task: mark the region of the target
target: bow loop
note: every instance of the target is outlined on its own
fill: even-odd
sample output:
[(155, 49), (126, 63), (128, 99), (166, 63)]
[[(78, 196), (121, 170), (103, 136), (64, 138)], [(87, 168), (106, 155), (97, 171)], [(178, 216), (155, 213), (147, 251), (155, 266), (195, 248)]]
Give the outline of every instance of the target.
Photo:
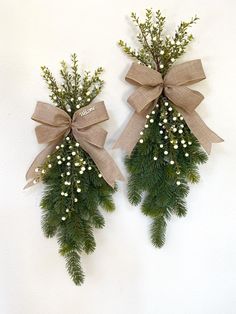
[(143, 65), (137, 63), (133, 63), (125, 77), (126, 81), (131, 82), (129, 83), (136, 84), (146, 86), (150, 86), (154, 87), (164, 82), (163, 81), (161, 74), (155, 70), (147, 67)]
[(128, 103), (136, 110), (134, 111), (140, 112), (144, 110), (146, 106), (147, 106), (154, 100), (159, 97), (162, 92), (163, 88), (163, 81), (162, 77), (160, 73), (154, 70), (143, 65), (137, 63), (133, 63), (126, 76), (126, 80), (132, 84), (137, 85), (141, 85), (128, 99)]
[(166, 86), (170, 85), (179, 86), (186, 86), (194, 84), (206, 78), (202, 65), (202, 63), (200, 59), (195, 59), (197, 60), (192, 60), (184, 63), (172, 66), (167, 73), (164, 78), (164, 82)]
[(69, 134), (70, 130), (70, 125), (66, 126), (56, 127), (48, 125), (42, 124), (35, 127), (35, 133), (39, 144), (44, 143), (48, 143), (52, 141), (56, 140), (62, 136), (66, 136)]
[(41, 102), (37, 102), (35, 110), (31, 118), (33, 120), (40, 123), (47, 125), (58, 127), (64, 126), (69, 126), (71, 119), (69, 115), (63, 110), (47, 103)]

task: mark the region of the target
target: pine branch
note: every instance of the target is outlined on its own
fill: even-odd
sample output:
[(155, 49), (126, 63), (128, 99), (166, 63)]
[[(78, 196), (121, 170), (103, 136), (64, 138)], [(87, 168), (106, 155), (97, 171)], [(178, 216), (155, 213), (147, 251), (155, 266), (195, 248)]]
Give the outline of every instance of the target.
[(165, 241), (166, 223), (165, 218), (162, 216), (159, 217), (154, 219), (151, 226), (151, 238), (153, 245), (157, 247), (161, 247), (164, 245)]
[(77, 252), (75, 251), (71, 251), (65, 255), (66, 262), (66, 266), (69, 274), (76, 285), (81, 285), (84, 281), (84, 276), (80, 263), (80, 258)]

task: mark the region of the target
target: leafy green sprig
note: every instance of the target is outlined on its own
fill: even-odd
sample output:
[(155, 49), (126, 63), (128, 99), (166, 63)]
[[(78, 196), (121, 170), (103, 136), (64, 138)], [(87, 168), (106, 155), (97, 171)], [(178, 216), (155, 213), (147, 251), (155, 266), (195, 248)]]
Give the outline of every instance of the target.
[(62, 84), (58, 84), (49, 69), (45, 66), (41, 67), (42, 71), (42, 75), (47, 84), (50, 91), (51, 91), (50, 98), (55, 105), (64, 110), (65, 110), (72, 115), (75, 111), (82, 107), (87, 105), (100, 93), (103, 86), (104, 82), (100, 77), (103, 71), (103, 68), (99, 67), (92, 75), (90, 71), (85, 71), (82, 77), (78, 70), (78, 62), (76, 54), (72, 54), (71, 59), (72, 65), (70, 69), (65, 61), (61, 61), (61, 66), (60, 73), (63, 81)]

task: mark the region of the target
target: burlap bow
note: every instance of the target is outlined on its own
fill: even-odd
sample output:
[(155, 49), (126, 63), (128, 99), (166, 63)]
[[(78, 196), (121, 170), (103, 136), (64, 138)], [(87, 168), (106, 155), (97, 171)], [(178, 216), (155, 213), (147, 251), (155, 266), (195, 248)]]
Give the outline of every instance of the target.
[(27, 180), (32, 180), (24, 187), (26, 188), (32, 185), (34, 180), (37, 176), (35, 169), (43, 164), (48, 155), (55, 151), (57, 145), (59, 145), (66, 136), (72, 131), (73, 136), (80, 145), (90, 156), (93, 160), (106, 181), (110, 186), (114, 187), (115, 181), (118, 180), (123, 180), (123, 176), (112, 158), (104, 148), (104, 143), (108, 132), (96, 124), (109, 119), (104, 102), (93, 103), (80, 109), (75, 112), (72, 119), (65, 111), (49, 104), (38, 101), (32, 119), (40, 123), (35, 129), (37, 139), (39, 143), (48, 143), (47, 147), (37, 155), (35, 159), (27, 172), (26, 177)]
[(198, 140), (207, 153), (210, 154), (212, 143), (218, 143), (224, 141), (211, 130), (210, 130), (200, 117), (195, 111), (196, 108), (205, 97), (199, 92), (186, 87), (200, 81), (206, 78), (203, 69), (200, 58), (171, 67), (163, 79), (162, 74), (141, 64), (133, 63), (126, 76), (126, 80), (131, 83), (139, 86), (128, 99), (128, 103), (136, 110), (124, 130), (118, 139), (113, 148), (122, 148), (130, 155), (140, 136), (140, 131), (143, 129), (146, 122), (146, 115), (150, 113), (153, 109), (155, 102), (162, 93), (168, 98), (182, 115), (189, 128)]

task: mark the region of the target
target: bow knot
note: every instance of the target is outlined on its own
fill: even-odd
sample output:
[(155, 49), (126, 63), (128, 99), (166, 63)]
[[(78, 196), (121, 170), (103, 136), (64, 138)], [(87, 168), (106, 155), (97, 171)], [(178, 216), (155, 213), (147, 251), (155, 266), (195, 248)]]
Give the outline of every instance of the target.
[(31, 181), (27, 184), (25, 188), (31, 186), (35, 178), (35, 169), (41, 166), (48, 155), (55, 151), (56, 146), (60, 144), (67, 135), (72, 132), (73, 136), (83, 149), (88, 153), (95, 163), (97, 167), (102, 174), (107, 183), (113, 187), (116, 180), (124, 180), (122, 175), (112, 158), (104, 148), (107, 132), (96, 124), (109, 119), (104, 102), (100, 102), (89, 105), (78, 110), (74, 113), (72, 119), (65, 111), (61, 109), (46, 103), (38, 102), (36, 106), (35, 111), (32, 117), (33, 120), (40, 123), (35, 129), (37, 139), (39, 143), (48, 143), (47, 147), (36, 157), (26, 174), (26, 179)]
[(155, 101), (159, 98), (161, 94), (165, 95), (182, 115), (192, 132), (206, 151), (208, 153), (210, 153), (212, 144), (224, 141), (211, 130), (206, 125), (195, 111), (196, 108), (205, 97), (199, 92), (186, 87), (198, 82), (206, 78), (202, 65), (201, 60), (197, 59), (171, 67), (170, 69), (164, 77), (157, 71), (140, 64), (134, 63), (131, 66), (126, 76), (126, 80), (132, 84), (138, 85), (138, 88), (128, 97), (128, 103), (134, 108), (135, 112), (131, 118), (127, 126), (115, 144), (114, 148), (120, 147), (124, 149), (130, 154), (138, 141), (140, 134), (146, 122), (146, 115), (152, 111)]

